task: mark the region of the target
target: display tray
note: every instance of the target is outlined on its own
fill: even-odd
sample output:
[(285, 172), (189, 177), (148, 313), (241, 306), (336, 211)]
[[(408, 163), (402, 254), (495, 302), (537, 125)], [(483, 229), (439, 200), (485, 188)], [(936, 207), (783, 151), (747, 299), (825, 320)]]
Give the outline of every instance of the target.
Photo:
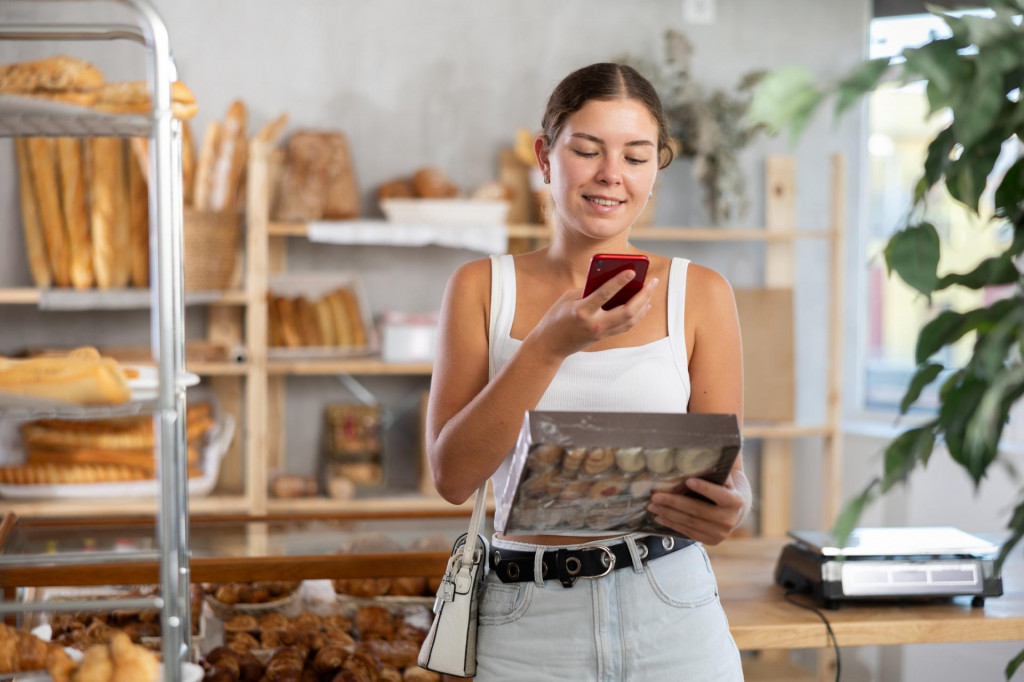
[(507, 201), (480, 199), (435, 199), (393, 198), (381, 200), (380, 205), (382, 211), (389, 222), (410, 225), (446, 226), (453, 227), (505, 225), (511, 204)]
[[(160, 486), (157, 480), (70, 484), (0, 484), (0, 497), (11, 499), (64, 498), (90, 498), (105, 497), (109, 498), (154, 497), (159, 494)], [(221, 462), (234, 436), (235, 421), (232, 415), (223, 413), (206, 434), (201, 448), (202, 458), (202, 475), (188, 480), (189, 496), (200, 497), (208, 495), (216, 485)]]

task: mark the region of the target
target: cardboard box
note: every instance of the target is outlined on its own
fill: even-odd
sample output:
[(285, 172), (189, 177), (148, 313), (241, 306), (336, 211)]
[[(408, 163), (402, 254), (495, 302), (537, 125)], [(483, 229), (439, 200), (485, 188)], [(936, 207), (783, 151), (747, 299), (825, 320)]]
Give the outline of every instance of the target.
[(654, 491), (669, 491), (695, 496), (683, 483), (693, 475), (719, 483), (724, 483), (741, 448), (741, 438), (736, 415), (528, 411), (512, 457), (504, 504), (496, 510), (495, 528), (507, 534), (546, 534), (584, 536), (635, 532), (680, 536), (678, 532), (656, 523), (646, 508)]

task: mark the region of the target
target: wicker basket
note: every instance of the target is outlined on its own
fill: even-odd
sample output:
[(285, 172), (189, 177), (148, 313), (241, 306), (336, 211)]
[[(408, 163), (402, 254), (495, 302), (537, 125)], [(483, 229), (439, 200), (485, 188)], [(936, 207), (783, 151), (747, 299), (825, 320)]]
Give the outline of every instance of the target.
[(184, 290), (189, 291), (213, 291), (229, 289), (239, 256), (239, 235), (241, 227), (241, 218), (240, 214), (201, 211), (186, 207), (184, 211)]

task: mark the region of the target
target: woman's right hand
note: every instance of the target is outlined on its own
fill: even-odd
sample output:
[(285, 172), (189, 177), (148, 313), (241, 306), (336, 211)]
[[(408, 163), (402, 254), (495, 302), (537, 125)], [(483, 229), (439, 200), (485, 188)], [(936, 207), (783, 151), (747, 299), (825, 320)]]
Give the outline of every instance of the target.
[(627, 283), (635, 277), (635, 271), (626, 270), (613, 277), (585, 298), (581, 298), (582, 289), (574, 289), (566, 292), (552, 306), (524, 341), (543, 352), (549, 353), (560, 360), (582, 350), (607, 337), (627, 332), (642, 320), (651, 308), (650, 298), (659, 281), (656, 277), (645, 283), (644, 287), (626, 303), (610, 310), (603, 310), (602, 306), (606, 303)]

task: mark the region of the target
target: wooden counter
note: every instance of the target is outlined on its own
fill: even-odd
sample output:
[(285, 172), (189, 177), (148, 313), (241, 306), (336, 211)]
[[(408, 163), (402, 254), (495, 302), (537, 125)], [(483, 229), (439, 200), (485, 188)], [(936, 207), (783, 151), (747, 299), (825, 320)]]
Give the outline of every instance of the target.
[[(1019, 547), (1003, 570), (1004, 596), (986, 599), (984, 607), (972, 608), (969, 598), (909, 604), (877, 602), (873, 604), (843, 603), (837, 611), (821, 610), (831, 624), (840, 647), (853, 646), (953, 642), (1024, 640), (1024, 561)], [(741, 650), (815, 648), (831, 646), (824, 624), (815, 614), (786, 602), (782, 589), (773, 584), (774, 565), (785, 541), (778, 539), (743, 539), (730, 541), (708, 549), (719, 584), (721, 600), (729, 620), (734, 639)], [(801, 603), (819, 606), (806, 597), (798, 596)]]

